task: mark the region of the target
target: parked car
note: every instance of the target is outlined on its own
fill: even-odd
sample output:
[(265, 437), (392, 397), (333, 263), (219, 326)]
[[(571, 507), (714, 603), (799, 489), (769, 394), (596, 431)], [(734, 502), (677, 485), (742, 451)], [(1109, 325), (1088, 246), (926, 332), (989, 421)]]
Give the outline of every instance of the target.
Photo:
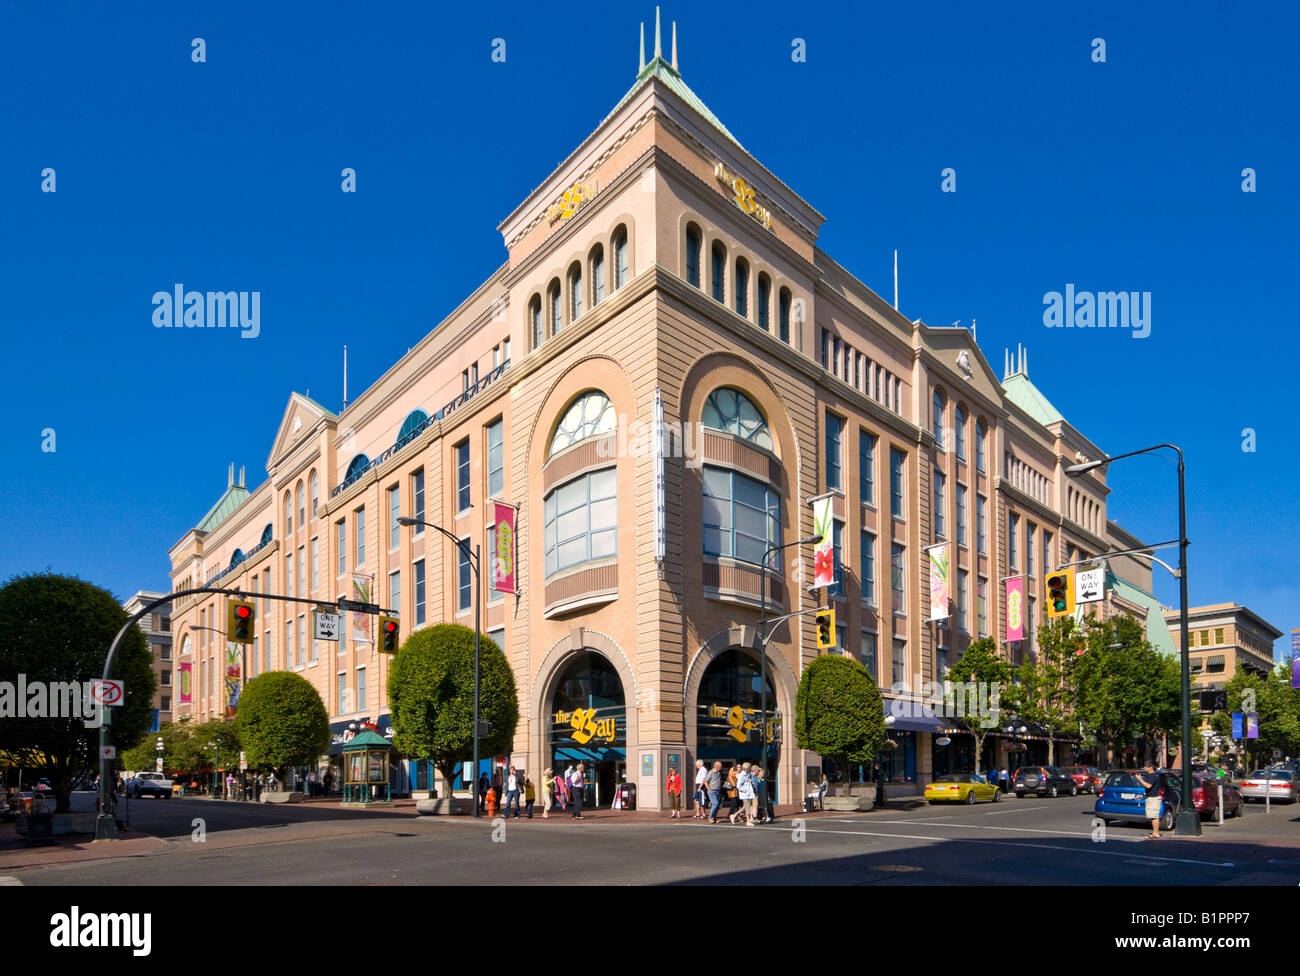
[[(1145, 809), (1145, 788), (1139, 779), (1140, 770), (1118, 770), (1110, 772), (1094, 804), (1094, 815), (1107, 822), (1120, 821), (1143, 823), (1149, 822)], [(1168, 831), (1174, 828), (1178, 807), (1180, 781), (1172, 774), (1164, 774), (1166, 788), (1161, 791), (1160, 829)]]
[(173, 795), (172, 781), (164, 777), (162, 773), (154, 772), (141, 772), (124, 784), (124, 788), (127, 795), (134, 798), (140, 798), (144, 796), (151, 796), (165, 798), (169, 798)]
[(1296, 774), (1289, 770), (1257, 770), (1241, 784), (1240, 792), (1246, 801), (1256, 800), (1262, 801), (1268, 798), (1270, 802), (1296, 802), (1300, 797), (1300, 788), (1297, 787)]
[(1076, 795), (1079, 790), (1077, 783), (1062, 770), (1054, 766), (1028, 766), (1017, 769), (1012, 786), (1019, 798), (1031, 793), (1040, 796)]
[(1001, 792), (997, 785), (989, 782), (984, 776), (972, 774), (946, 774), (938, 777), (926, 787), (924, 796), (931, 805), (940, 802), (961, 802), (972, 804), (978, 801), (1000, 802)]
[(1100, 788), (1101, 778), (1100, 771), (1094, 767), (1080, 766), (1070, 766), (1061, 768), (1075, 783), (1080, 793), (1094, 793)]
[(1241, 816), (1244, 803), (1241, 793), (1235, 786), (1213, 774), (1193, 772), (1194, 786), (1192, 793), (1193, 807), (1203, 819), (1213, 819), (1218, 817), (1219, 787), (1222, 786), (1225, 819)]

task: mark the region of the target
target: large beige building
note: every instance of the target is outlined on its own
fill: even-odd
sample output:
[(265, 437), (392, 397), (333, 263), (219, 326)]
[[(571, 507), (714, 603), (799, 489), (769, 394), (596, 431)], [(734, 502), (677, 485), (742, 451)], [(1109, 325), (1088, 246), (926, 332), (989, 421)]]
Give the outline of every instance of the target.
[[(966, 330), (912, 322), (816, 246), (823, 216), (747, 151), (686, 85), (672, 57), (652, 56), (611, 114), (501, 222), (506, 262), (341, 413), (292, 393), (266, 459), (267, 479), (251, 492), (232, 474), (222, 498), (170, 551), (175, 589), (208, 583), (330, 600), (353, 594), (354, 574), (369, 580), (373, 602), (399, 609), (405, 634), (441, 620), (473, 625), (472, 576), (458, 549), (438, 532), (397, 526), (398, 514), (418, 516), (484, 549), (484, 625), (513, 665), (522, 712), (511, 760), (533, 771), (586, 758), (601, 803), (622, 776), (639, 785), (643, 804), (660, 805), (666, 768), (700, 759), (761, 759), (762, 747), (750, 726), (760, 701), (756, 637), (766, 543), (789, 543), (813, 534), (810, 498), (835, 489), (835, 543), (843, 571), (833, 596), (842, 648), (867, 663), (884, 689), (936, 679), (977, 634), (1005, 635), (1004, 578), (1026, 575), (1029, 619), (1041, 618), (1043, 571), (1129, 544), (1108, 516), (1104, 474), (1068, 479), (1063, 467), (1104, 453), (1066, 421), (1030, 382), (1022, 354), (998, 377)], [(367, 718), (386, 732), (388, 659), (364, 641), (313, 641), (307, 606), (258, 600), (257, 640), (243, 657), (242, 676), (290, 667), (317, 685), (342, 741), (348, 723)], [(203, 719), (224, 714), (223, 651), (224, 598), (181, 598), (173, 609), (194, 698), (178, 707)], [(769, 645), (770, 709), (791, 717), (801, 668), (817, 653), (812, 616), (781, 624)], [(768, 617), (817, 607), (809, 547), (787, 549), (766, 573)], [(932, 775), (934, 721), (898, 722), (884, 774), (907, 792)], [(517, 507), (517, 597), (487, 590), (495, 499)], [(788, 721), (767, 755), (783, 801), (795, 800), (818, 757), (798, 750)], [(952, 551), (954, 597), (947, 623), (932, 624), (925, 548), (939, 540)], [(648, 435), (658, 403), (673, 434), (660, 467)], [(428, 765), (402, 762), (398, 776), (412, 791), (430, 788)], [(1150, 591), (1150, 570), (1132, 563), (1133, 583)], [(1017, 662), (1032, 648), (1025, 642), (1004, 649)]]
[[(155, 608), (138, 622), (150, 649), (156, 686), (153, 705), (158, 725), (172, 721), (179, 714), (174, 712), (175, 693), (174, 680), (173, 643), (171, 629), (170, 604), (164, 603)], [(147, 604), (164, 597), (165, 593), (139, 591), (122, 605), (129, 615), (133, 615)]]

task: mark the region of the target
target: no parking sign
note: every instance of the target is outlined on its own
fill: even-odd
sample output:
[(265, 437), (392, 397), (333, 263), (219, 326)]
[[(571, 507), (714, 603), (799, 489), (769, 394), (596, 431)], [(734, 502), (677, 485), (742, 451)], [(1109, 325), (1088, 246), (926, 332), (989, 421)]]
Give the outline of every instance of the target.
[(124, 683), (118, 680), (100, 679), (91, 682), (91, 696), (93, 701), (105, 707), (115, 707), (121, 705), (124, 699)]

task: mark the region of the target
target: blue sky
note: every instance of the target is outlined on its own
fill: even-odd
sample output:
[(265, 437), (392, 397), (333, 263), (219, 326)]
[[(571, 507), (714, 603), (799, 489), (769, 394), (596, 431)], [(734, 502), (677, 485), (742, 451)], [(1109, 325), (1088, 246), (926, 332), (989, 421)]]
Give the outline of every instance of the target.
[[(593, 129), (635, 80), (638, 22), (652, 30), (653, 4), (618, 4), (610, 11), (535, 4), (134, 4), (128, 13), (91, 4), (9, 8), (0, 48), (0, 283), (10, 379), (2, 446), (11, 472), (0, 487), (8, 523), (0, 575), (47, 568), (81, 575), (121, 595), (167, 585), (167, 551), (222, 493), (229, 461), (248, 466), (250, 488), (262, 480), (272, 438), (291, 389), (339, 408), (345, 342), (355, 397), (506, 259), (497, 224)], [(823, 12), (810, 5), (694, 3), (663, 7), (665, 23), (677, 19), (682, 75), (746, 148), (826, 216), (820, 246), (885, 297), (892, 293), (892, 249), (901, 251), (901, 311), (937, 326), (977, 319), (979, 344), (999, 375), (1005, 346), (1027, 345), (1031, 379), (1082, 432), (1111, 454), (1172, 440), (1187, 451), (1191, 602), (1240, 601), (1286, 632), (1300, 624), (1295, 568), (1298, 459), (1285, 418), (1296, 412), (1284, 374), (1300, 353), (1292, 319), (1300, 205), (1293, 43), (1300, 17), (1289, 5), (1178, 4), (1175, 17), (1146, 5), (892, 4)], [(153, 329), (151, 296), (180, 282), (197, 289), (260, 291), (262, 336), (251, 342), (230, 331)], [(1175, 464), (1143, 456), (1113, 466), (1110, 516), (1149, 541), (1177, 536)], [(1043, 296), (1072, 282), (1079, 290), (1152, 292), (1152, 334), (1043, 327)], [(1176, 605), (1177, 585), (1158, 569), (1156, 595)], [(343, 167), (357, 170), (358, 193), (339, 192)], [(207, 63), (191, 62), (192, 38), (205, 39)], [(956, 170), (956, 193), (939, 191), (944, 167)], [(40, 192), (44, 168), (56, 170), (56, 193)], [(1244, 168), (1256, 170), (1257, 193), (1242, 193)], [(506, 40), (506, 63), (491, 61), (493, 38)], [(56, 452), (41, 451), (43, 429), (56, 429)], [(793, 39), (806, 41), (807, 62), (791, 61)], [(1106, 41), (1106, 63), (1091, 60), (1096, 37)], [(1244, 428), (1255, 430), (1255, 451), (1242, 451)]]

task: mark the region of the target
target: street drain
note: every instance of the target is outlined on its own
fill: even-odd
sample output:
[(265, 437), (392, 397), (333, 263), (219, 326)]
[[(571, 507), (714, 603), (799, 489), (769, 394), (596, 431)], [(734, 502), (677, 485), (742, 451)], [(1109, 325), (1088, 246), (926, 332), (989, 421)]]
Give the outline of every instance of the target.
[(919, 866), (905, 865), (876, 865), (869, 868), (872, 870), (894, 872), (914, 872), (922, 870)]

